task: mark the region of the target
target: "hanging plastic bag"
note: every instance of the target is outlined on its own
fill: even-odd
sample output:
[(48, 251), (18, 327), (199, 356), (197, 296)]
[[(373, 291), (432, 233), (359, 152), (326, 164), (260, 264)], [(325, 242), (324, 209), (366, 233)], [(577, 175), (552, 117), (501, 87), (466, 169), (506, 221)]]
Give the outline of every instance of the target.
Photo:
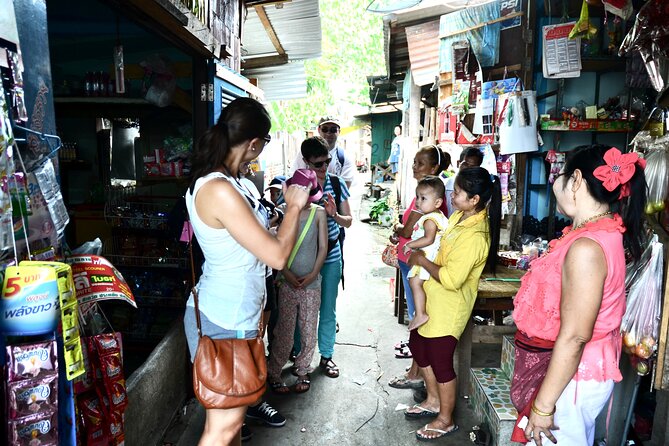
[(579, 19), (578, 20), (569, 34), (569, 39), (573, 39), (579, 37), (585, 40), (592, 40), (596, 36), (598, 31), (596, 27), (591, 24), (589, 17), (589, 12), (587, 2), (583, 0)]
[(630, 286), (627, 299), (627, 308), (621, 324), (621, 330), (623, 334), (623, 343), (625, 351), (642, 359), (648, 359), (656, 351), (659, 332), (662, 293), (663, 263), (663, 245), (657, 241), (657, 236), (654, 236), (649, 245), (650, 257), (647, 267), (638, 274), (635, 281)]
[(667, 150), (669, 147), (669, 135), (658, 139), (650, 148), (645, 158), (646, 162), (645, 175), (648, 188), (648, 196), (646, 208), (645, 210), (647, 214), (651, 214), (664, 210), (665, 206), (665, 201), (668, 197), (669, 193), (669, 184), (667, 181), (669, 174), (669, 154)]
[(500, 154), (504, 155), (509, 154), (529, 152), (535, 152), (539, 150), (537, 127), (536, 128), (537, 118), (536, 91), (521, 91), (504, 94), (499, 97), (497, 104), (497, 124), (499, 127), (499, 134)]

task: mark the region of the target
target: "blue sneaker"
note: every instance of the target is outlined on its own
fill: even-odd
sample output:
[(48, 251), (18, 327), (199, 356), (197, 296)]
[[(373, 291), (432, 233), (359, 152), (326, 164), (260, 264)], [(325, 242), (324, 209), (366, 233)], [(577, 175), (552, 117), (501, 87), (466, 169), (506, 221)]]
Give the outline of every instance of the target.
[(251, 431), (246, 423), (245, 422), (242, 426), (241, 431), (241, 441), (244, 442), (249, 441), (253, 435), (253, 432)]

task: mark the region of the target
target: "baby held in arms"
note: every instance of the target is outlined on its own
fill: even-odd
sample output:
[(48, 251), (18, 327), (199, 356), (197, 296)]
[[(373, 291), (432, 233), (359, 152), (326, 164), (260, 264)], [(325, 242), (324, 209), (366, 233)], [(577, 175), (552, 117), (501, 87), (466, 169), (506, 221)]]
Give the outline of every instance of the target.
[[(445, 194), (445, 187), (441, 179), (435, 176), (426, 176), (417, 183), (415, 207), (423, 214), (414, 226), (411, 241), (405, 244), (404, 251), (407, 256), (411, 250), (421, 249), (428, 260), (433, 261), (438, 253), (442, 236), (448, 225), (448, 219), (440, 210)], [(427, 322), (429, 317), (426, 311), (426, 297), (423, 287), (423, 283), (430, 278), (430, 273), (418, 266), (413, 266), (408, 274), (411, 290), (413, 294), (415, 306), (415, 315), (408, 328), (414, 330)]]

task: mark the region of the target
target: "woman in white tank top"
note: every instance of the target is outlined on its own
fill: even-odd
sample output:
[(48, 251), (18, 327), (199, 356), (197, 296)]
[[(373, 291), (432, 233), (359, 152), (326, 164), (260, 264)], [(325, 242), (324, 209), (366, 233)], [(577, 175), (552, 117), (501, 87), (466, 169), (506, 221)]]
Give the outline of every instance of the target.
[[(238, 182), (240, 164), (258, 157), (269, 140), (270, 119), (262, 104), (250, 98), (241, 98), (233, 101), (223, 110), (217, 123), (201, 136), (193, 156), (192, 181), (185, 198), (193, 230), (204, 253), (203, 273), (197, 284), (199, 307), (202, 318), (203, 334), (215, 338), (255, 337), (265, 293), (265, 265), (283, 270), (297, 237), (300, 210), (305, 206), (308, 196), (307, 187), (291, 186), (283, 193), (287, 206), (282, 225), (274, 237), (261, 222), (259, 201)], [(208, 409), (200, 445), (240, 444), (239, 431), (243, 423), (246, 407), (229, 409)], [(197, 329), (193, 321), (194, 317), (193, 299), (191, 295), (187, 305), (184, 324), (192, 358), (197, 344)]]

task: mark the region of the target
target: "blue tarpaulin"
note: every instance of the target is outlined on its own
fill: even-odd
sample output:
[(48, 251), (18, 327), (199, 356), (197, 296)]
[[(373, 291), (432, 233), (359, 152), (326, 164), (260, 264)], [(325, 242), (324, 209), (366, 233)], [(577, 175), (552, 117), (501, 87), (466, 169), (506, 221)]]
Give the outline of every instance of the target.
[[(499, 48), (501, 24), (495, 23), (475, 29), (459, 33), (452, 36), (440, 39), (439, 60), (440, 72), (448, 72), (452, 70), (452, 43), (459, 41), (468, 40), (474, 52), (482, 67), (490, 67), (496, 65), (499, 60)], [(476, 6), (472, 6), (440, 17), (440, 36), (457, 32), (500, 18), (500, 1), (494, 1), (489, 3)]]

